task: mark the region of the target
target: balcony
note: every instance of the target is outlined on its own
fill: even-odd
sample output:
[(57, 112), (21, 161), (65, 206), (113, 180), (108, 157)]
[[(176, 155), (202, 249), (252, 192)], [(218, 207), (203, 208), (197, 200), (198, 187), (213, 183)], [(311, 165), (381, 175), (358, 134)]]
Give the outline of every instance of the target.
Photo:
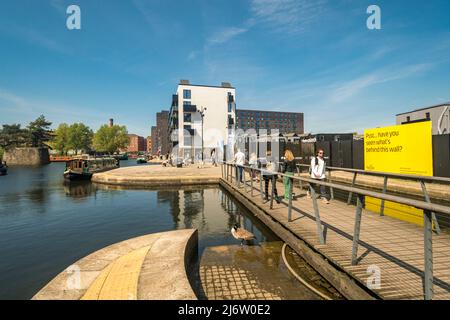
[(172, 107), (178, 107), (178, 94), (177, 96), (176, 94), (172, 96)]
[(197, 112), (197, 108), (196, 105), (184, 105), (183, 107), (183, 111), (186, 112)]

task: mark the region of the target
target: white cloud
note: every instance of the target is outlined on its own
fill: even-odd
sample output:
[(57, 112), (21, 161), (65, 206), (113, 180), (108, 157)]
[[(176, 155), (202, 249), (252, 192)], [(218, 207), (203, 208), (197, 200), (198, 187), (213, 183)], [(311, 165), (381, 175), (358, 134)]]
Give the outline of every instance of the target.
[(251, 12), (256, 23), (260, 22), (267, 25), (275, 31), (291, 33), (299, 33), (303, 32), (312, 24), (318, 20), (318, 19), (326, 9), (327, 1), (323, 0), (309, 1), (311, 0), (251, 0)]
[(374, 85), (388, 82), (398, 80), (420, 74), (430, 69), (433, 65), (429, 63), (423, 63), (421, 64), (415, 64), (400, 68), (391, 67), (383, 70), (377, 71), (343, 83), (337, 86), (332, 92), (330, 99), (332, 103), (339, 103), (360, 93), (361, 91)]
[(23, 125), (25, 122), (30, 121), (42, 114), (44, 114), (49, 120), (54, 122), (54, 124), (64, 122), (85, 122), (88, 118), (91, 125), (102, 123), (108, 119), (109, 119), (110, 115), (97, 112), (93, 108), (69, 105), (64, 102), (46, 101), (40, 101), (34, 98), (28, 97), (23, 97), (16, 94), (0, 88), (0, 112), (2, 115), (2, 122), (22, 122)]
[(214, 34), (208, 39), (207, 43), (210, 44), (221, 44), (225, 43), (229, 41), (235, 37), (246, 32), (247, 32), (248, 28), (229, 27), (231, 28), (225, 28)]

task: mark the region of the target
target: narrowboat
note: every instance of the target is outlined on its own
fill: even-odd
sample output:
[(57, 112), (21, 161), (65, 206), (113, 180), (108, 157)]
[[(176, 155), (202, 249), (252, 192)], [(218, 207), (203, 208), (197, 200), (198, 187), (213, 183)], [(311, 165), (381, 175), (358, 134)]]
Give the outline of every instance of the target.
[(64, 174), (64, 179), (72, 181), (91, 180), (93, 174), (110, 170), (115, 169), (119, 167), (119, 161), (113, 158), (77, 158), (66, 162), (66, 168)]
[(7, 175), (8, 165), (7, 167), (6, 163), (1, 163), (0, 161), (0, 176)]

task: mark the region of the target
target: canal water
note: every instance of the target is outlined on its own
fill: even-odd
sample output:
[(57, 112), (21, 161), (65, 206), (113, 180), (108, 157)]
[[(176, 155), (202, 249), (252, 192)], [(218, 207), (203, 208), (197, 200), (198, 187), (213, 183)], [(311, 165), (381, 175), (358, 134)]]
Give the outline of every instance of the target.
[[(64, 168), (64, 163), (54, 163), (41, 167), (11, 167), (8, 175), (0, 178), (0, 299), (29, 299), (55, 276), (77, 260), (108, 245), (144, 234), (196, 227), (199, 231), (199, 247), (200, 257), (207, 247), (234, 245), (239, 244), (231, 235), (230, 230), (234, 223), (239, 222), (256, 235), (256, 245), (280, 241), (275, 235), (228, 195), (226, 191), (218, 187), (198, 187), (151, 190), (135, 190), (115, 188), (89, 183), (65, 183), (62, 175)], [(134, 165), (135, 161), (131, 160), (122, 163), (122, 165)], [(288, 273), (284, 271), (283, 277), (289, 277)]]

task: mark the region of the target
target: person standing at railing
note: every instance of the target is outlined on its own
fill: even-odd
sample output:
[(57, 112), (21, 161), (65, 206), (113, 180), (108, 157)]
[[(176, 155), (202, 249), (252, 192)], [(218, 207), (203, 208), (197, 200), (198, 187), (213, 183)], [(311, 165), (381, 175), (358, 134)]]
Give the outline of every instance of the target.
[(282, 173), (286, 175), (283, 177), (284, 191), (284, 198), (285, 200), (289, 200), (289, 193), (293, 184), (293, 179), (288, 176), (293, 176), (296, 169), (296, 166), (295, 159), (291, 150), (287, 149), (285, 152), (284, 156), (284, 160), (282, 164)]
[(265, 187), (265, 195), (264, 199), (265, 201), (269, 201), (269, 188), (268, 190), (269, 185), (269, 181), (272, 181), (274, 193), (274, 198), (277, 203), (280, 203), (281, 201), (278, 195), (276, 184), (276, 182), (278, 177), (277, 173), (278, 171), (276, 168), (276, 164), (269, 158), (267, 162), (266, 167), (265, 169), (261, 168), (261, 174), (264, 181)]
[(256, 170), (258, 167), (258, 160), (257, 156), (255, 152), (252, 152), (249, 159), (249, 164), (252, 169), (251, 170), (251, 179), (256, 180), (257, 178), (257, 170)]
[(240, 183), (243, 182), (243, 171), (245, 163), (245, 155), (239, 148), (238, 150), (234, 157), (234, 162), (236, 165), (236, 179), (238, 183), (238, 184), (240, 187)]
[(212, 164), (214, 167), (217, 167), (216, 153), (216, 149), (214, 147), (211, 152), (211, 156)]
[[(324, 149), (319, 149), (315, 157), (311, 160), (310, 173), (312, 179), (318, 180), (323, 182), (326, 178), (326, 164), (324, 158)], [(329, 197), (327, 191), (327, 187), (320, 185), (320, 196), (325, 204), (329, 204)], [(310, 188), (314, 188), (316, 184), (310, 184)], [(310, 191), (308, 191), (308, 197), (311, 197)]]

